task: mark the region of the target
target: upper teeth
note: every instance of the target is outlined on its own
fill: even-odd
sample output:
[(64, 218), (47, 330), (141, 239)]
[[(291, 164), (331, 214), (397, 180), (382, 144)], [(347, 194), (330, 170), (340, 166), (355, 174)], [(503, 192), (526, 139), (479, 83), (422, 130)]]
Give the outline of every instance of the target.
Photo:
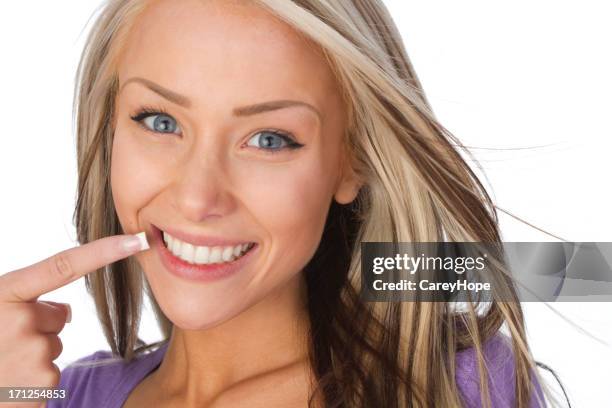
[(204, 246), (198, 246), (182, 241), (163, 231), (163, 239), (170, 251), (176, 256), (190, 263), (201, 264), (208, 264), (232, 261), (242, 255), (246, 251), (250, 244), (246, 243), (233, 246), (216, 246), (212, 247)]

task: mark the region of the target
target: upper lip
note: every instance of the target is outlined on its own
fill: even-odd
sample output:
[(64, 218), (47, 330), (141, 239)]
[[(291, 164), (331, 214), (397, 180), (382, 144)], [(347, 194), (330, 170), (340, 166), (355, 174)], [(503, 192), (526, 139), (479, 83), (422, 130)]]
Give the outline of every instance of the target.
[(167, 233), (181, 241), (189, 243), (193, 245), (200, 246), (234, 246), (251, 243), (253, 241), (232, 239), (223, 237), (207, 235), (200, 235), (172, 228), (172, 227), (163, 228), (155, 227), (158, 229)]

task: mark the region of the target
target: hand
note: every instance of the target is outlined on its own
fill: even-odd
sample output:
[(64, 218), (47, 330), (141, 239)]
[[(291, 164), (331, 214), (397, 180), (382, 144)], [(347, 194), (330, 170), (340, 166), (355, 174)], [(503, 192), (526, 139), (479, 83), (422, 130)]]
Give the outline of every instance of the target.
[[(52, 362), (62, 353), (62, 344), (58, 335), (66, 323), (70, 321), (71, 310), (68, 304), (36, 300), (39, 296), (68, 284), (97, 269), (148, 248), (146, 241), (142, 245), (140, 237), (144, 238), (143, 233), (136, 235), (118, 235), (104, 238), (60, 252), (44, 260), (30, 266), (7, 273), (0, 277), (0, 386), (9, 387), (57, 387), (60, 379), (60, 369)], [(40, 401), (33, 404), (16, 403), (15, 407), (40, 406)], [(0, 403), (0, 407), (7, 406)]]

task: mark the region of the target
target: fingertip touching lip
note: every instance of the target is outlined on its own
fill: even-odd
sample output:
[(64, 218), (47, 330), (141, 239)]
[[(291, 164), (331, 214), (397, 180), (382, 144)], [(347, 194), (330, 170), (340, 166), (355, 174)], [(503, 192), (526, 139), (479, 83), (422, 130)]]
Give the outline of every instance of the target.
[(234, 239), (217, 236), (196, 234), (170, 227), (158, 227), (152, 224), (155, 232), (161, 239), (163, 231), (167, 233), (181, 241), (189, 243), (195, 246), (235, 246), (245, 244), (255, 244), (255, 242), (247, 239)]

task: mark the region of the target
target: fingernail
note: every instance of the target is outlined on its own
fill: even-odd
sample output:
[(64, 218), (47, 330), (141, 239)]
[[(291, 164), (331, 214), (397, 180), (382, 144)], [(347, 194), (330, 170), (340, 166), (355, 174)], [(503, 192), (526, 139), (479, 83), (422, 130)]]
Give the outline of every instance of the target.
[(145, 250), (150, 248), (144, 231), (137, 234), (127, 237), (123, 242), (123, 246), (126, 251), (131, 252), (135, 252)]
[(71, 306), (70, 305), (66, 303), (61, 303), (65, 306), (66, 310), (66, 323), (70, 323), (71, 321), (72, 314), (71, 310)]

